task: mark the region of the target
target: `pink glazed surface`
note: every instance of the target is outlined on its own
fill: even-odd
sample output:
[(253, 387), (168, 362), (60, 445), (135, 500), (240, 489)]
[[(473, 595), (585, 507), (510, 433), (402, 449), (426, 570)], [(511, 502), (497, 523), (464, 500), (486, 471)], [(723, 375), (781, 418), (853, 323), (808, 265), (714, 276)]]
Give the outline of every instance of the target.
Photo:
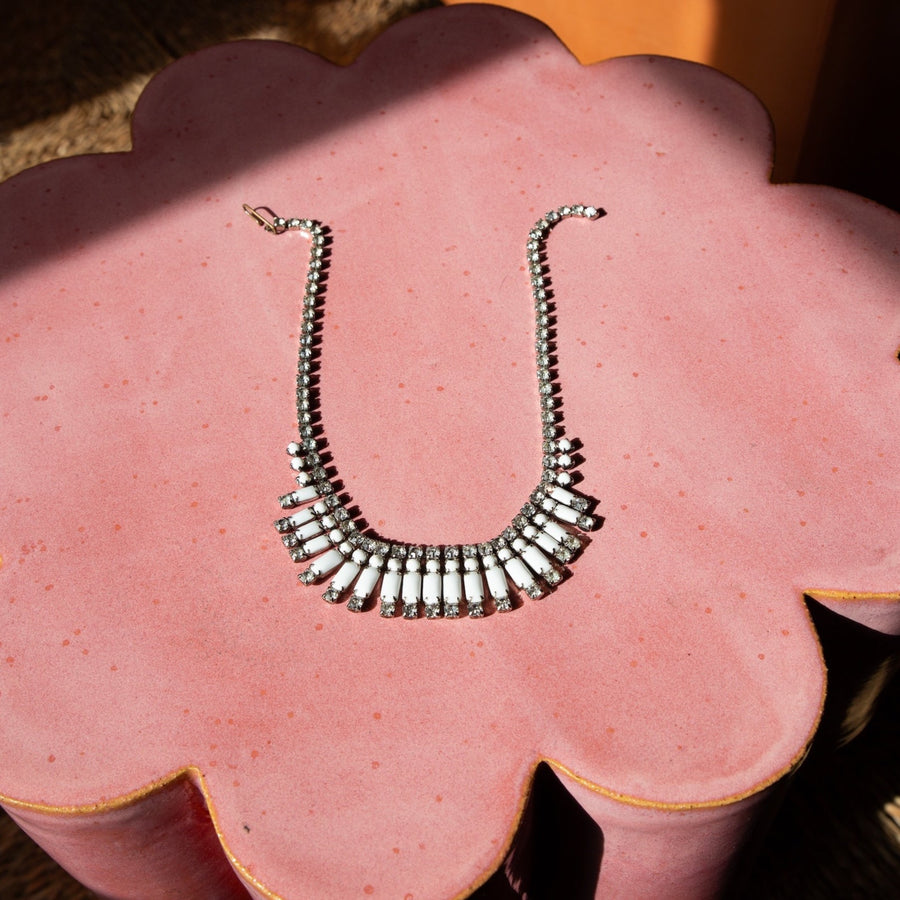
[[(712, 70), (668, 59), (626, 58), (582, 68), (544, 27), (520, 15), (486, 7), (434, 11), (395, 26), (344, 70), (288, 45), (258, 42), (223, 45), (171, 66), (150, 84), (136, 111), (133, 153), (50, 163), (3, 184), (0, 536), (0, 794), (5, 805), (88, 883), (111, 895), (153, 898), (185, 887), (176, 852), (144, 866), (106, 841), (139, 839), (165, 794), (154, 787), (184, 772), (202, 790), (228, 858), (255, 897), (441, 897), (464, 895), (495, 869), (511, 841), (536, 763), (548, 759), (605, 832), (602, 896), (705, 896), (714, 890), (757, 795), (796, 765), (817, 725), (825, 683), (820, 651), (802, 600), (809, 593), (881, 631), (900, 632), (900, 403), (897, 218), (878, 206), (829, 188), (770, 185), (771, 137), (766, 113), (745, 90)], [(334, 236), (323, 323), (321, 406), (328, 446), (345, 487), (373, 527), (391, 539), (441, 543), (487, 540), (507, 524), (540, 476), (538, 408), (532, 361), (533, 319), (522, 246), (531, 223), (548, 208), (581, 201), (605, 208), (603, 220), (562, 223), (548, 243), (558, 314), (557, 351), (567, 433), (583, 441), (583, 490), (600, 498), (605, 523), (555, 594), (485, 620), (393, 621), (324, 604), (315, 588), (302, 586), (271, 525), (293, 480), (282, 447), (296, 436), (293, 396), (301, 283), (308, 245), (300, 234), (271, 237), (240, 212), (244, 202), (327, 222)]]

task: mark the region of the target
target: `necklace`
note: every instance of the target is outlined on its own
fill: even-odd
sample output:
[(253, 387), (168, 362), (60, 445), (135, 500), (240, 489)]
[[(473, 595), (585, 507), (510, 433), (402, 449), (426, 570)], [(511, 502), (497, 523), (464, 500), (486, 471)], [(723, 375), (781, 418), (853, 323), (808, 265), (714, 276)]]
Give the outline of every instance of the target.
[(541, 480), (512, 522), (496, 537), (474, 545), (418, 545), (386, 540), (359, 525), (324, 468), (320, 442), (321, 426), (314, 425), (317, 402), (313, 360), (320, 340), (317, 316), (321, 301), (326, 238), (324, 225), (314, 220), (262, 215), (270, 209), (244, 205), (245, 212), (274, 235), (297, 229), (310, 238), (310, 254), (306, 273), (298, 362), (296, 402), (300, 438), (286, 447), (298, 487), (278, 499), (282, 510), (297, 510), (273, 523), (294, 562), (310, 562), (298, 576), (303, 585), (329, 580), (322, 598), (334, 604), (347, 596), (347, 609), (360, 612), (377, 596), (381, 617), (394, 617), (400, 604), (403, 618), (418, 618), (421, 608), (427, 618), (483, 617), (490, 603), (498, 613), (514, 609), (516, 590), (536, 600), (554, 589), (566, 575), (564, 567), (580, 553), (586, 540), (580, 533), (594, 529), (599, 522), (589, 514), (594, 501), (572, 489), (575, 445), (564, 437), (552, 369), (551, 294), (545, 262), (546, 240), (551, 228), (568, 217), (598, 219), (605, 213), (591, 205), (564, 206), (545, 214), (528, 232), (526, 256), (535, 311), (536, 372), (541, 403), (543, 455)]

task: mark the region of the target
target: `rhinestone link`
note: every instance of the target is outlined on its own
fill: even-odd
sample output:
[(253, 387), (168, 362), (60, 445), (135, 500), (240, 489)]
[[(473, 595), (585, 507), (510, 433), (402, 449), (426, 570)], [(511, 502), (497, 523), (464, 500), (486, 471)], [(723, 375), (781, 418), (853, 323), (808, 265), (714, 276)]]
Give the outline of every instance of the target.
[[(332, 576), (322, 597), (333, 604), (348, 596), (347, 609), (358, 612), (374, 597), (384, 618), (418, 619), (422, 607), (426, 618), (482, 617), (489, 602), (498, 613), (514, 609), (514, 588), (535, 599), (550, 591), (563, 579), (564, 573), (553, 566), (539, 548), (566, 565), (583, 547), (574, 529), (591, 530), (597, 523), (587, 512), (592, 501), (567, 489), (576, 460), (569, 454), (573, 444), (563, 437), (558, 404), (559, 387), (551, 371), (554, 330), (552, 295), (546, 258), (546, 240), (552, 227), (571, 216), (596, 220), (603, 213), (595, 207), (578, 204), (549, 211), (529, 230), (526, 246), (526, 264), (530, 279), (535, 311), (535, 368), (541, 404), (542, 476), (539, 484), (512, 523), (492, 540), (463, 546), (415, 545), (386, 541), (361, 531), (339, 496), (320, 456), (320, 426), (316, 424), (317, 392), (315, 371), (320, 342), (318, 305), (327, 263), (323, 225), (311, 219), (273, 217), (270, 222), (258, 209), (244, 208), (265, 230), (278, 234), (290, 229), (305, 232), (310, 239), (299, 341), (296, 401), (300, 440), (289, 443), (287, 450), (299, 487), (279, 499), (283, 509), (302, 507), (298, 512), (275, 521), (275, 527), (295, 562), (315, 557), (309, 567), (297, 577), (308, 585)], [(428, 603), (424, 602), (420, 582), (422, 574), (429, 580)], [(526, 562), (540, 571), (540, 580), (532, 579)], [(401, 573), (405, 573), (406, 594), (400, 597)], [(466, 580), (464, 605), (460, 606), (462, 580)], [(444, 585), (440, 596), (434, 595), (438, 585)]]

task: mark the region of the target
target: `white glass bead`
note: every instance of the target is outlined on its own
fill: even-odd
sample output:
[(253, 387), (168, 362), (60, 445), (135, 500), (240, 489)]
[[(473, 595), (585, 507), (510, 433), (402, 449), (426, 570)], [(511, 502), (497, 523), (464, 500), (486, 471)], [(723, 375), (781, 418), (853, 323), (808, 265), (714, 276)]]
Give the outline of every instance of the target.
[(534, 581), (534, 577), (523, 562), (517, 557), (513, 557), (508, 560), (504, 561), (503, 566), (506, 572), (517, 587), (524, 591), (533, 585)]
[(380, 601), (395, 605), (400, 595), (401, 580), (402, 576), (399, 570), (391, 567), (391, 562), (398, 562), (395, 560), (389, 560), (387, 570), (383, 576), (380, 591)]
[(333, 548), (311, 563), (307, 570), (317, 579), (323, 577), (336, 569), (345, 560), (343, 555), (337, 548)]
[(315, 485), (307, 485), (292, 493), (292, 497), (296, 503), (301, 503), (309, 501), (307, 500), (321, 499)]
[(305, 555), (315, 555), (329, 549), (334, 543), (328, 535), (321, 534), (308, 540), (301, 545), (301, 549)]
[(479, 605), (484, 603), (484, 583), (480, 571), (467, 570), (463, 575), (465, 596), (467, 601), (470, 605), (475, 604)]
[(319, 534), (325, 530), (321, 521), (315, 519), (296, 529), (295, 534), (299, 540), (306, 541)]
[(380, 570), (371, 566), (366, 566), (362, 571), (354, 587), (354, 596), (358, 597), (364, 601), (370, 597), (378, 581), (380, 574)]
[(442, 579), (440, 572), (426, 571), (423, 579), (422, 594), (422, 598), (426, 606), (439, 606), (441, 601)]
[[(422, 586), (422, 577), (420, 571), (408, 569), (403, 575), (401, 587), (401, 596), (404, 607), (414, 606), (421, 600)], [(408, 560), (407, 565), (411, 562), (415, 562), (415, 560)]]
[(554, 570), (554, 567), (549, 559), (535, 546), (522, 541), (523, 546), (519, 551), (521, 557), (524, 561), (533, 571), (542, 576)]
[(299, 512), (294, 514), (287, 518), (291, 526), (295, 529), (312, 520), (315, 515), (314, 507), (309, 507)]
[(573, 506), (573, 501), (578, 501), (578, 496), (572, 492), (560, 486), (553, 486), (549, 491), (549, 495), (555, 500), (568, 506)]
[(335, 574), (329, 586), (332, 589), (340, 593), (350, 587), (360, 571), (360, 565), (351, 560), (347, 560), (341, 566)]
[(572, 444), (567, 438), (561, 438), (556, 441), (556, 448), (559, 452), (564, 453), (568, 453), (572, 448)]
[[(542, 504), (543, 508), (556, 518), (561, 521), (576, 525), (579, 517), (579, 515), (577, 511), (562, 503), (555, 502), (549, 499)], [(547, 507), (549, 502), (550, 508)]]
[(508, 598), (508, 587), (503, 568), (496, 565), (485, 568), (485, 578), (487, 582), (488, 590), (495, 601)]
[(462, 598), (462, 579), (458, 570), (452, 570), (444, 573), (442, 587), (442, 591), (444, 602), (449, 605), (459, 605)]

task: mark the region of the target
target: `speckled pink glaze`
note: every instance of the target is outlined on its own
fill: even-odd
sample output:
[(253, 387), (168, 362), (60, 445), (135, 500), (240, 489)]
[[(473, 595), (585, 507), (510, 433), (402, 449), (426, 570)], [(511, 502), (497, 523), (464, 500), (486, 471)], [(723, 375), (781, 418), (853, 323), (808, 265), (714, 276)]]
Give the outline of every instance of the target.
[[(750, 94), (712, 70), (666, 59), (629, 58), (581, 68), (542, 25), (507, 11), (484, 7), (433, 11), (398, 24), (344, 70), (288, 45), (254, 42), (220, 46), (174, 65), (152, 81), (137, 110), (133, 153), (54, 162), (0, 186), (2, 283), (0, 709), (0, 794), (6, 807), (88, 885), (113, 897), (238, 896), (297, 898), (435, 898), (465, 895), (495, 868), (514, 832), (535, 763), (549, 759), (605, 834), (598, 895), (702, 898), (713, 893), (760, 796), (797, 762), (817, 724), (825, 677), (802, 598), (804, 591), (883, 631), (900, 631), (900, 499), (897, 218), (872, 203), (828, 188), (769, 185), (770, 135), (766, 114)], [(558, 354), (567, 432), (584, 442), (584, 490), (600, 497), (606, 522), (559, 591), (510, 615), (458, 621), (390, 621), (329, 606), (300, 584), (271, 524), (292, 481), (282, 447), (295, 436), (293, 393), (304, 238), (268, 236), (240, 212), (243, 201), (326, 221), (335, 237), (325, 305), (321, 392), (328, 446), (351, 497), (385, 536), (425, 542), (466, 542), (493, 536), (521, 505), (540, 472), (531, 304), (521, 255), (528, 226), (546, 209), (568, 202), (594, 202), (608, 212), (600, 222), (566, 222), (553, 232), (549, 251), (558, 308)], [(219, 838), (240, 879), (207, 847)], [(204, 795), (218, 830), (203, 820)]]

